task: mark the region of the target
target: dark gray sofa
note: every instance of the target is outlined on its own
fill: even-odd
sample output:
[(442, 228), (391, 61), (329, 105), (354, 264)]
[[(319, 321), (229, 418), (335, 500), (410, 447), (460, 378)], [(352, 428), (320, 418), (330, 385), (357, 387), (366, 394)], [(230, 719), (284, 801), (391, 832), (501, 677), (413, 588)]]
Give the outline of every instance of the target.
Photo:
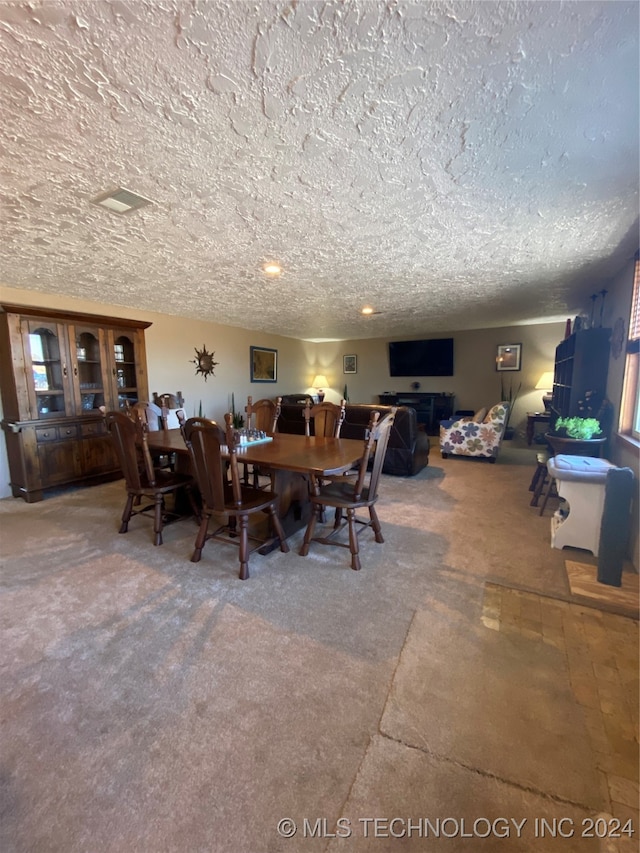
[[(401, 405), (397, 411), (394, 425), (391, 432), (382, 472), (398, 476), (412, 476), (427, 466), (429, 454), (429, 439), (427, 434), (419, 429), (415, 409)], [(363, 440), (366, 428), (369, 423), (372, 411), (379, 411), (381, 417), (391, 411), (391, 407), (371, 404), (347, 404), (341, 434), (345, 438)], [(278, 432), (304, 435), (305, 421), (303, 412), (305, 394), (283, 396), (282, 409), (278, 424)]]

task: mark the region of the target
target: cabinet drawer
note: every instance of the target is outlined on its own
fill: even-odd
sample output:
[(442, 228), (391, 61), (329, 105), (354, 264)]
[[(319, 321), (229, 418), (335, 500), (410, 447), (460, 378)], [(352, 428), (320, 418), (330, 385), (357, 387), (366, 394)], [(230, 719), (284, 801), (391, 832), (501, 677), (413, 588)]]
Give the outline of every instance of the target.
[(46, 427), (37, 427), (35, 430), (36, 436), (36, 440), (38, 444), (47, 442), (72, 439), (77, 438), (78, 431), (77, 424)]
[(106, 434), (106, 424), (102, 420), (89, 423), (81, 424), (81, 437), (90, 437), (104, 435)]
[(78, 432), (78, 428), (77, 424), (73, 424), (69, 425), (58, 426), (58, 435), (61, 440), (73, 439), (77, 438)]
[(55, 441), (59, 439), (58, 431), (57, 427), (51, 426), (53, 427), (44, 427), (35, 429), (36, 437), (36, 441), (39, 443), (47, 442), (51, 441)]

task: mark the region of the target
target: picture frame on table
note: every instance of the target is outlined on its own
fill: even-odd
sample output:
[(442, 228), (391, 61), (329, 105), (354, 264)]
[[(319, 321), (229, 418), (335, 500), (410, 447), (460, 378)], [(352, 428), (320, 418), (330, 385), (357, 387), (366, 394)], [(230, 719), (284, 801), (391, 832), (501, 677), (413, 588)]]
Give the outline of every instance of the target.
[(497, 349), (496, 364), (496, 370), (501, 372), (508, 371), (521, 371), (521, 363), (522, 343), (512, 344), (498, 345)]
[(250, 348), (250, 360), (251, 382), (269, 383), (273, 383), (277, 382), (277, 350), (269, 348), (252, 346)]
[(343, 357), (343, 374), (357, 374), (357, 354), (344, 354)]

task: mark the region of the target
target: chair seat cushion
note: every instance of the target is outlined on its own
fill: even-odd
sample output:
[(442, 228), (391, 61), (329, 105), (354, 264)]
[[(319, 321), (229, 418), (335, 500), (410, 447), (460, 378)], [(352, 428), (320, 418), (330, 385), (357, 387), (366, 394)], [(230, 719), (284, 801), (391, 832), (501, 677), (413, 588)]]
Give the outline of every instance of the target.
[(547, 462), (548, 470), (552, 477), (562, 481), (605, 482), (608, 471), (615, 466), (607, 460), (598, 458), (569, 455), (556, 455)]

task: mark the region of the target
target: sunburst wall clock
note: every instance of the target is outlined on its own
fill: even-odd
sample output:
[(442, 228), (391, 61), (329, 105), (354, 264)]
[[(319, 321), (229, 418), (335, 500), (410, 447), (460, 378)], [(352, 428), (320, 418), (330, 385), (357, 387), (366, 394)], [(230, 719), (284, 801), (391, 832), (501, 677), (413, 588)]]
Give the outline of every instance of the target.
[(204, 344), (202, 350), (195, 348), (196, 358), (191, 361), (196, 365), (196, 375), (200, 374), (204, 376), (206, 382), (208, 375), (214, 375), (214, 369), (219, 363), (214, 361), (215, 352), (208, 352)]

